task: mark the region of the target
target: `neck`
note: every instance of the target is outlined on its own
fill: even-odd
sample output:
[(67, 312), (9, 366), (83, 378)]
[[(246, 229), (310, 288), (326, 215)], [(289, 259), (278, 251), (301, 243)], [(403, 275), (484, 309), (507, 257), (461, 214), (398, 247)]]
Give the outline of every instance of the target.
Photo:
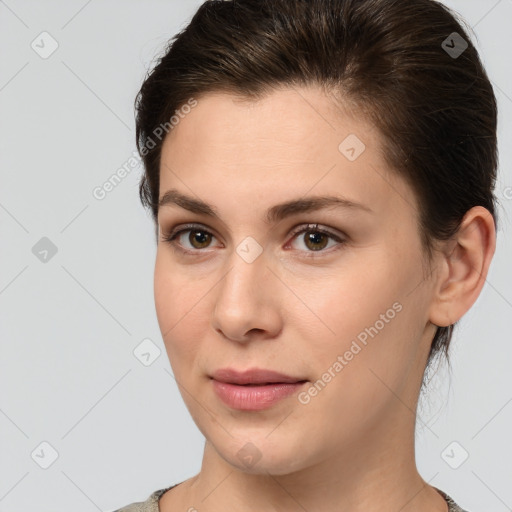
[(246, 511), (313, 510), (317, 512), (365, 512), (372, 510), (411, 512), (447, 512), (448, 507), (444, 499), (422, 479), (416, 468), (414, 439), (415, 413), (407, 409), (403, 402), (397, 399), (389, 412), (388, 419), (361, 432), (360, 436), (338, 451), (320, 455), (317, 463), (290, 473), (276, 475), (262, 468), (256, 473), (249, 473), (229, 463), (221, 457), (210, 442), (206, 441), (201, 472), (187, 483), (187, 508), (192, 504), (199, 510), (213, 512), (230, 509)]

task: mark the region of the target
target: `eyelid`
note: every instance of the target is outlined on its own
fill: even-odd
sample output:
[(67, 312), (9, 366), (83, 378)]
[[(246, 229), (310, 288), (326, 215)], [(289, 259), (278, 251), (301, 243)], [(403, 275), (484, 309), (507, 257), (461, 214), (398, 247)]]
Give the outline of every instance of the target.
[(305, 223), (307, 224), (302, 224), (293, 229), (289, 236), (295, 237), (298, 234), (303, 232), (310, 231), (314, 232), (316, 231), (328, 235), (337, 240), (340, 240), (340, 236), (329, 228), (325, 227), (321, 224), (317, 223)]

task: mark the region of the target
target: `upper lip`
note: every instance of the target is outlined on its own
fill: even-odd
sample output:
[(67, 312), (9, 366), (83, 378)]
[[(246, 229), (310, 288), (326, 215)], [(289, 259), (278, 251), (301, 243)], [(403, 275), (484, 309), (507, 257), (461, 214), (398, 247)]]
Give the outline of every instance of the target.
[(292, 383), (305, 381), (305, 379), (293, 377), (282, 373), (266, 369), (254, 368), (240, 371), (230, 368), (217, 369), (212, 375), (212, 378), (217, 381), (241, 385), (246, 384), (284, 383)]

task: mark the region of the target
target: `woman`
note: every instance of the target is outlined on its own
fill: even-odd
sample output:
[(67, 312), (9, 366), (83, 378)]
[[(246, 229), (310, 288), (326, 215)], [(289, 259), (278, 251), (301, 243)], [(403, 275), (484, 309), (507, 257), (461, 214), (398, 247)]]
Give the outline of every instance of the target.
[(206, 441), (201, 471), (190, 479), (154, 492), (146, 502), (123, 507), (120, 511), (316, 511), (454, 512), (463, 510), (443, 491), (426, 483), (416, 469), (414, 446), (416, 409), (426, 370), (437, 356), (447, 356), (454, 325), (478, 299), (495, 250), (496, 100), (477, 53), (466, 32), (446, 8), (431, 0), (237, 0), (205, 2), (147, 77), (137, 98), (137, 144), (146, 169), (140, 187), (142, 202), (152, 210), (158, 242), (154, 281), (157, 317), (174, 375), (187, 407)]

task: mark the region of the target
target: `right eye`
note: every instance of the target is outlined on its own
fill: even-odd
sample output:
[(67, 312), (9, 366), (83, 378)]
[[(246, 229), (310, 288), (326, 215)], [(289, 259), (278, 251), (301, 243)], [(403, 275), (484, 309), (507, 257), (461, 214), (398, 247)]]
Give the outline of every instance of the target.
[[(193, 254), (199, 252), (203, 249), (208, 248), (215, 236), (201, 225), (191, 224), (190, 225), (180, 226), (181, 229), (176, 229), (167, 234), (162, 234), (162, 241), (169, 244), (174, 248), (186, 254)], [(190, 245), (187, 247), (187, 243)]]

